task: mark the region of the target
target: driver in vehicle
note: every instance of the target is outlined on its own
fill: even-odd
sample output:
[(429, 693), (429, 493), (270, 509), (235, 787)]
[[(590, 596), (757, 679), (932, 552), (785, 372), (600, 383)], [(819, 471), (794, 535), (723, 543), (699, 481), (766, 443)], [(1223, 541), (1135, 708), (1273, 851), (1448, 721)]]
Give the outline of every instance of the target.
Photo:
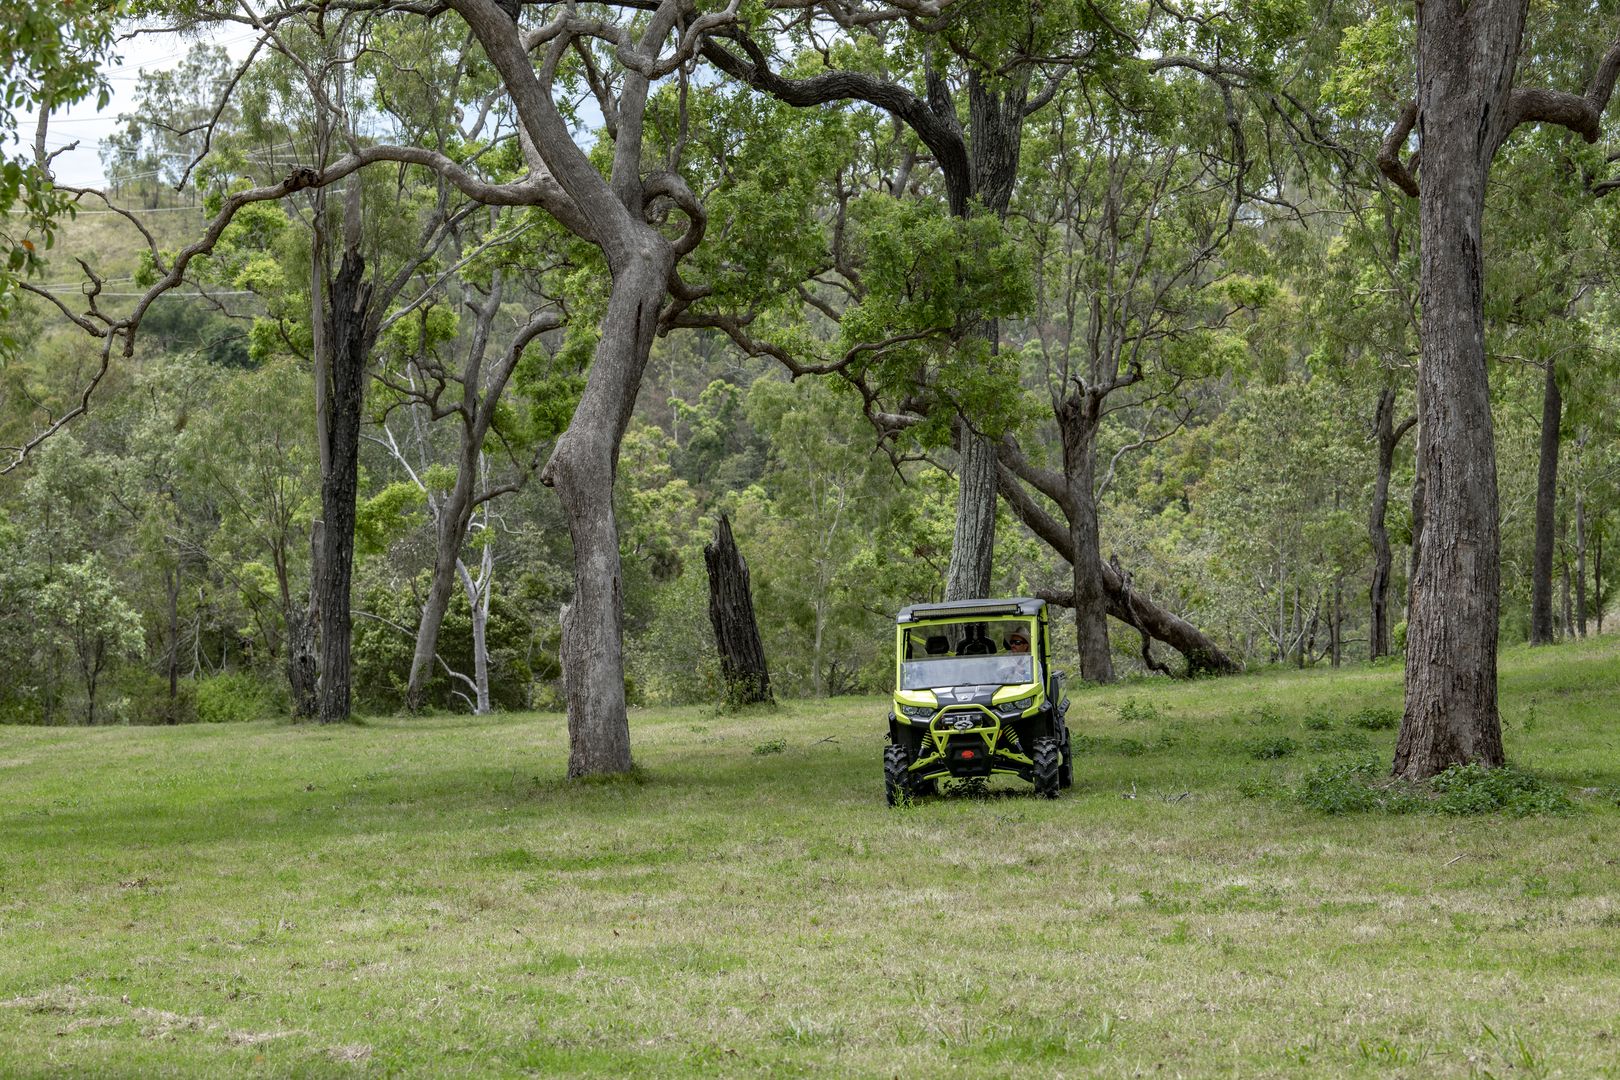
[(1020, 631), (1014, 631), (1005, 638), (1005, 645), (1008, 652), (1026, 654), (1030, 652), (1030, 643), (1028, 637)]

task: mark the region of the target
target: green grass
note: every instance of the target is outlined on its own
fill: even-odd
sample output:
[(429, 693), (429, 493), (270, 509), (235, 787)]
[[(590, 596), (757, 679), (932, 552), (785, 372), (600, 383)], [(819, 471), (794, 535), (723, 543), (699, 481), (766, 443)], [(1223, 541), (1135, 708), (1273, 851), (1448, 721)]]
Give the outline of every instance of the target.
[(1291, 786), (1323, 763), (1390, 751), (1396, 733), (1367, 719), (1399, 704), (1398, 667), (1123, 686), (1079, 693), (1070, 720), (1084, 739), (1075, 789), (1057, 802), (1035, 801), (1011, 784), (986, 798), (945, 797), (893, 812), (881, 800), (881, 701), (849, 698), (741, 717), (694, 709), (639, 711), (633, 719), (639, 778), (605, 785), (562, 782), (566, 729), (560, 716), (388, 719), (332, 730), (266, 722), (167, 729), (0, 728), (0, 1075), (619, 1075), (1620, 1076), (1620, 752), (1620, 639), (1503, 656), (1503, 702), (1511, 757), (1570, 795), (1578, 811), (1562, 816), (1326, 815), (1240, 789)]

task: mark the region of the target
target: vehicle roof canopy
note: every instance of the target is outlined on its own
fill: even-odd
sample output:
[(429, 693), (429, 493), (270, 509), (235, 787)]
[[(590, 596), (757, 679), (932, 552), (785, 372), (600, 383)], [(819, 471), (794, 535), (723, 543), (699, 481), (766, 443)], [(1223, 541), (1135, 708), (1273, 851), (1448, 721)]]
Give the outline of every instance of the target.
[(912, 605), (902, 609), (897, 616), (897, 625), (928, 620), (957, 618), (968, 619), (1002, 615), (1039, 616), (1047, 605), (1044, 600), (1025, 597), (996, 599), (974, 599), (940, 603)]

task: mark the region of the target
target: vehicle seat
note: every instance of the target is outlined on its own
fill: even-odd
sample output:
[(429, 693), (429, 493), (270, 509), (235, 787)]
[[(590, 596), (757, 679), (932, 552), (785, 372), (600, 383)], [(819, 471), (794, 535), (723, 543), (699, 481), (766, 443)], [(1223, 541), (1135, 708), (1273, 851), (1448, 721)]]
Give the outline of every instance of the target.
[(927, 638), (925, 645), (925, 651), (928, 656), (937, 656), (946, 655), (949, 650), (948, 638), (943, 635), (935, 635)]
[(976, 637), (965, 642), (958, 655), (965, 656), (994, 654), (997, 650), (993, 642), (984, 637)]

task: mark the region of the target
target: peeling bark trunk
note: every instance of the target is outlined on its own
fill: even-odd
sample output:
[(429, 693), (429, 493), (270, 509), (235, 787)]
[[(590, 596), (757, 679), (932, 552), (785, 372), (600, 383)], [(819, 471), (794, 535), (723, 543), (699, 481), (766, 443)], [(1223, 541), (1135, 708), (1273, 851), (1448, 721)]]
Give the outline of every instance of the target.
[(428, 592), (423, 603), (406, 690), (406, 708), (413, 713), (420, 708), (423, 688), (431, 673), (438, 635), (450, 598), (470, 520), (473, 482), (478, 473), (478, 446), (464, 444), (455, 483), (437, 510), (435, 536), (435, 559)]
[(1406, 662), (1406, 702), (1394, 760), (1395, 775), (1423, 780), (1456, 763), (1475, 762), (1494, 768), (1504, 762), (1497, 702), (1497, 652), (1500, 552), (1494, 439), (1484, 344), (1481, 227), (1488, 165), (1507, 129), (1507, 107), (1523, 29), (1524, 5), (1506, 0), (1430, 0), (1418, 10), (1418, 108), (1424, 174), (1420, 196), (1422, 338), (1420, 371), (1427, 520), (1414, 586)]
[(321, 684), (319, 717), (322, 724), (345, 720), (350, 716), (351, 592), (360, 426), (366, 364), (373, 331), (369, 315), (372, 287), (363, 281), (365, 264), (356, 246), (349, 246), (332, 285), (327, 339), (331, 375), (329, 391), (328, 443), (330, 470), (322, 485), (323, 534), (320, 595), (321, 643)]
[(622, 264), (614, 268), (612, 289), (586, 388), (568, 428), (560, 438), (540, 479), (556, 489), (568, 520), (574, 551), (575, 593), (563, 617), (561, 660), (564, 670), (570, 740), (569, 777), (629, 772), (632, 767), (623, 665), (622, 576), (613, 495), (618, 453), (647, 361), (674, 257), (673, 249), (654, 234), (625, 255)]
[[(476, 580), (462, 559), (456, 559), (455, 570), (462, 583), (469, 605), (474, 663), (474, 715), (489, 715), (492, 711), (489, 687), (489, 657), (487, 647), (487, 627), (489, 616), (494, 562), (492, 542), (486, 537), (480, 555), (480, 575)], [(487, 516), (483, 526), (488, 529)]]
[(1545, 375), (1535, 515), (1535, 542), (1532, 566), (1531, 645), (1549, 645), (1555, 640), (1552, 589), (1557, 478), (1560, 452), (1561, 398), (1554, 361), (1549, 358)]
[(733, 706), (772, 702), (768, 668), (753, 606), (748, 565), (736, 545), (728, 518), (721, 514), (713, 540), (703, 548), (709, 583), (709, 615), (719, 655), (727, 705)]

